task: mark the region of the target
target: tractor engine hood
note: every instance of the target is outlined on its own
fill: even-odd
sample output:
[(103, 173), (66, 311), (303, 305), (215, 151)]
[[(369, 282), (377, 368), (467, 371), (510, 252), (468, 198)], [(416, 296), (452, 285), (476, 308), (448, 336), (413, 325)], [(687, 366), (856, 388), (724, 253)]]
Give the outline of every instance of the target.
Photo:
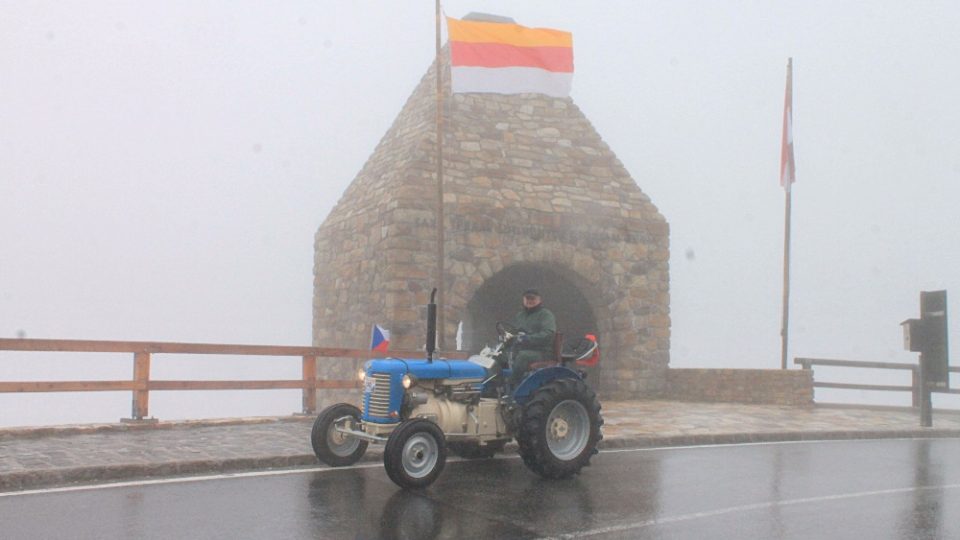
[(480, 365), (464, 360), (435, 360), (431, 362), (421, 359), (387, 358), (389, 359), (371, 359), (365, 365), (365, 370), (368, 374), (383, 373), (400, 376), (409, 373), (421, 380), (448, 379), (481, 379), (486, 377), (486, 370)]
[(402, 380), (405, 375), (410, 374), (420, 381), (438, 380), (459, 381), (480, 381), (486, 376), (486, 370), (481, 366), (464, 360), (435, 360), (431, 362), (421, 359), (386, 358), (388, 359), (373, 359), (366, 362), (364, 368), (366, 375), (364, 386), (362, 419), (366, 422), (381, 424), (398, 422), (400, 413), (404, 400), (404, 391)]

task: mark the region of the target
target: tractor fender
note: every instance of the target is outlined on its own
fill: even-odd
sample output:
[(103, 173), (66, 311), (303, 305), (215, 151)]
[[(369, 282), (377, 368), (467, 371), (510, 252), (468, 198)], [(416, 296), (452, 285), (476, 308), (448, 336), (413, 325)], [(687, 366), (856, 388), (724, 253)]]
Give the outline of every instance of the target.
[(515, 402), (523, 406), (535, 391), (544, 385), (554, 380), (566, 378), (577, 379), (581, 378), (577, 372), (569, 368), (562, 366), (553, 366), (540, 369), (532, 372), (520, 383), (513, 395)]

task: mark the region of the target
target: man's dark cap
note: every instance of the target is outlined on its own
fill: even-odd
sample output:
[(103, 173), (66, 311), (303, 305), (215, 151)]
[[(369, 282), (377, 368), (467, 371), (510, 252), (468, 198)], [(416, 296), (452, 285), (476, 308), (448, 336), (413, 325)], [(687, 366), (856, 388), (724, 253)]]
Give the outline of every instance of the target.
[(539, 291), (540, 290), (532, 288), (528, 288), (530, 289), (526, 289), (523, 293), (523, 297), (524, 296), (530, 295), (541, 296)]

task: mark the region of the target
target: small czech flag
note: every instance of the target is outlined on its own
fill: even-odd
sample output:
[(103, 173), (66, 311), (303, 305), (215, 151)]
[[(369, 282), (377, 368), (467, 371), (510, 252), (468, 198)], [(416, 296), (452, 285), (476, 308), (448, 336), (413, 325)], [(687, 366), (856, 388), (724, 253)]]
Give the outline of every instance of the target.
[(375, 323), (372, 328), (371, 339), (371, 350), (382, 352), (386, 352), (388, 349), (390, 341), (390, 335), (389, 330), (385, 329)]

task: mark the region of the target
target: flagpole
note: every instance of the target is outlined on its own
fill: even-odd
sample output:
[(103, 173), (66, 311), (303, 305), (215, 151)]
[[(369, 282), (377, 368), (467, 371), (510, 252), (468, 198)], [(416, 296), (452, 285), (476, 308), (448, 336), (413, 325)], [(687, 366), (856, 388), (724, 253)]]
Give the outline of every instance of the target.
[(789, 316), (790, 270), (790, 251), (791, 229), (791, 193), (792, 191), (788, 185), (785, 191), (785, 230), (784, 237), (783, 290), (782, 305), (783, 305), (781, 334), (782, 338), (781, 357), (781, 369), (787, 369), (788, 344)]
[(785, 192), (784, 243), (783, 270), (782, 317), (781, 336), (782, 340), (781, 349), (781, 369), (787, 369), (789, 326), (790, 261), (792, 184), (794, 180), (794, 168), (792, 142), (792, 58), (788, 58), (787, 71), (787, 87), (785, 99), (784, 120), (784, 138), (782, 142), (781, 179)]
[(435, 31), (436, 101), (436, 140), (437, 174), (437, 208), (436, 212), (437, 234), (437, 254), (436, 287), (438, 291), (437, 302), (437, 311), (438, 317), (437, 326), (438, 332), (437, 345), (440, 350), (444, 349), (445, 340), (444, 311), (444, 214), (443, 163), (443, 102), (441, 52), (441, 11), (440, 0), (435, 0)]

